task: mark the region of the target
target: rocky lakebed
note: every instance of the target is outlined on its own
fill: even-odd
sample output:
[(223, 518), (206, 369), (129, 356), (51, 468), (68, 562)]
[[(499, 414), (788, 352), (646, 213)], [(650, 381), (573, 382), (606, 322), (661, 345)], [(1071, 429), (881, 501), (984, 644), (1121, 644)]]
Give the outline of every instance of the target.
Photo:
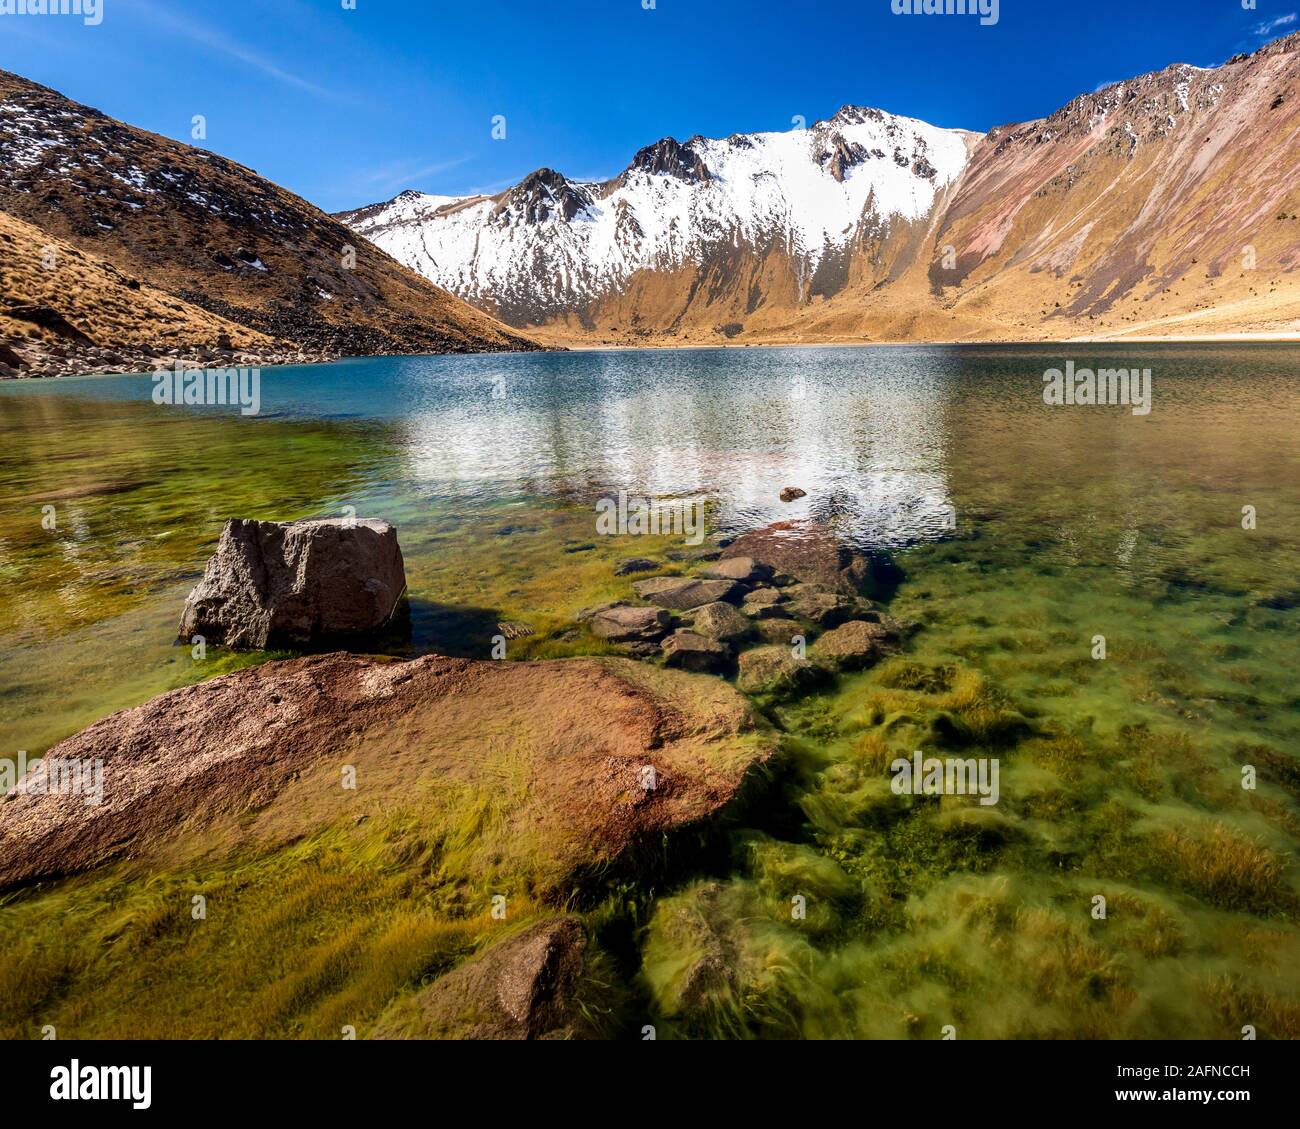
[[(588, 936), (581, 918), (559, 911), (579, 905), (621, 873), (641, 882), (674, 871), (673, 842), (708, 840), (729, 811), (759, 794), (780, 738), (753, 702), (784, 697), (896, 654), (915, 625), (895, 621), (864, 595), (888, 567), (842, 548), (831, 531), (795, 521), (617, 563), (614, 572), (628, 583), (628, 597), (582, 610), (577, 627), (626, 656), (519, 662), (424, 656), (408, 661), (364, 656), (365, 643), (396, 617), (407, 585), (396, 529), (385, 521), (324, 519), (292, 522), (230, 520), (185, 608), (177, 643), (254, 651), (288, 647), (316, 653), (261, 664), (171, 692), (102, 720), (51, 749), (0, 807), (0, 891), (53, 881), (115, 863), (171, 867), (277, 849), (338, 822), (358, 828), (373, 817), (437, 818), (472, 795), (498, 791), (493, 834), (465, 837), (462, 873), (488, 890), (503, 871), (553, 910), (395, 1007), (375, 1036), (566, 1037), (591, 1031), (584, 999)], [(52, 787), (58, 764), (101, 763), (107, 784), (101, 804)], [(528, 625), (500, 624), (501, 638), (531, 634)]]

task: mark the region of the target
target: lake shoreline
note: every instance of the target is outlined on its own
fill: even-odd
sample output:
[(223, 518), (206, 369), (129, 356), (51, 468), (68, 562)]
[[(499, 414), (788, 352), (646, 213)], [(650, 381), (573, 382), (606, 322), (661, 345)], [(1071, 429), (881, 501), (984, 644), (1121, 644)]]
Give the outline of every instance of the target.
[[(451, 358), (472, 356), (513, 357), (532, 356), (539, 352), (587, 354), (657, 352), (666, 354), (708, 351), (740, 351), (758, 349), (976, 349), (1146, 345), (1279, 345), (1300, 344), (1300, 334), (1240, 334), (1151, 337), (1094, 337), (1047, 339), (942, 340), (922, 341), (795, 341), (781, 340), (734, 343), (635, 343), (551, 344), (539, 351), (496, 350), (468, 353), (369, 354), (356, 356), (326, 356), (286, 362), (279, 353), (273, 362), (260, 364), (245, 354), (229, 362), (230, 366), (250, 367), (265, 371), (283, 368), (322, 367), (361, 361), (391, 359)], [(152, 376), (158, 367), (112, 371), (60, 372), (26, 372), (0, 377), (0, 383), (107, 377)], [(204, 369), (204, 363), (184, 361), (185, 365)]]

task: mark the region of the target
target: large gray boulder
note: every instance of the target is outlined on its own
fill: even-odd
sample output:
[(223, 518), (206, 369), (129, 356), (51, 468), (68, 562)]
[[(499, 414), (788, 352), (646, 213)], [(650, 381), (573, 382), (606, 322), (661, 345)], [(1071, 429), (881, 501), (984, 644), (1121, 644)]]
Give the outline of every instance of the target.
[(392, 616), (406, 587), (404, 564), (395, 528), (383, 520), (323, 519), (287, 523), (237, 519), (228, 521), (202, 579), (187, 598), (179, 635), (184, 642), (200, 635), (208, 642), (243, 651), (302, 646), (370, 633), (383, 626)]

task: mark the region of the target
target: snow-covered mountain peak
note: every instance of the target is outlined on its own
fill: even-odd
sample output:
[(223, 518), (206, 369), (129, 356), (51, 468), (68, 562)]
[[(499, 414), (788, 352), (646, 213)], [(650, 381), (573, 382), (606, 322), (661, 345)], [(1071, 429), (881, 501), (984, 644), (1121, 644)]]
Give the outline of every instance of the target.
[(938, 193), (963, 172), (973, 135), (866, 108), (845, 106), (833, 117), (805, 129), (733, 135), (727, 138), (663, 139), (638, 151), (622, 174), (606, 182), (576, 182), (551, 169), (540, 169), (498, 196), (454, 198), (404, 193), (394, 200), (343, 215), (343, 220), (412, 268), (455, 293), (500, 312), (511, 321), (532, 322), (572, 312), (625, 288), (637, 272), (700, 265), (721, 248), (781, 249), (801, 279), (811, 278), (825, 257), (847, 247), (857, 236), (929, 214)]

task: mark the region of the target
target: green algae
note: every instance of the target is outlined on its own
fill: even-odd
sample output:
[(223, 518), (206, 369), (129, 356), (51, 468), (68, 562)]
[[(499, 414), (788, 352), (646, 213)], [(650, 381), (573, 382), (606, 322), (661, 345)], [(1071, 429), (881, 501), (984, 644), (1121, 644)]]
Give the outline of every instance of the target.
[[(634, 1038), (650, 1024), (660, 1037), (940, 1038), (949, 1024), (960, 1038), (1237, 1038), (1248, 1023), (1263, 1037), (1300, 1038), (1300, 768), (1300, 706), (1293, 675), (1300, 642), (1294, 595), (1300, 556), (1300, 458), (1283, 425), (1290, 399), (1224, 418), (1193, 399), (1134, 439), (1113, 420), (1072, 415), (1027, 431), (991, 425), (987, 403), (947, 423), (946, 461), (959, 525), (951, 537), (897, 552), (904, 575), (888, 611), (922, 626), (898, 658), (764, 710), (784, 733), (785, 755), (763, 797), (729, 830), (729, 851), (682, 857), (670, 880), (625, 875), (583, 914), (617, 975), (602, 1029)], [(369, 422), (159, 420), (139, 407), (42, 399), (38, 409), (7, 400), (0, 470), (0, 752), (39, 751), (116, 708), (271, 655), (194, 657), (171, 641), (184, 596), (228, 515), (287, 518), (358, 508), (399, 525), (411, 592), (409, 629), (388, 640), (387, 652), (489, 655), (499, 621), (524, 623), (534, 634), (508, 642), (510, 660), (607, 652), (572, 621), (579, 608), (630, 594), (612, 566), (625, 556), (661, 556), (667, 539), (592, 538), (590, 509), (531, 483), (471, 495), (438, 492), (412, 473), (394, 428)], [(270, 855), (179, 872), (90, 874), (0, 901), (0, 1034), (34, 1037), (47, 1021), (70, 1035), (335, 1036), (347, 1024), (363, 1036), (385, 1011), (502, 934), (460, 878), (457, 859), (490, 847), (490, 823), (467, 797), (444, 827), (333, 829)], [(889, 764), (916, 751), (999, 759), (1002, 799), (991, 809), (968, 797), (895, 796)], [(511, 888), (511, 928), (549, 911)], [(211, 893), (215, 916), (196, 926), (188, 902), (196, 889)], [(57, 507), (59, 535), (40, 528), (46, 498)], [(1260, 529), (1242, 529), (1241, 506), (1261, 507)], [(1242, 788), (1243, 765), (1257, 770), (1257, 788)]]

